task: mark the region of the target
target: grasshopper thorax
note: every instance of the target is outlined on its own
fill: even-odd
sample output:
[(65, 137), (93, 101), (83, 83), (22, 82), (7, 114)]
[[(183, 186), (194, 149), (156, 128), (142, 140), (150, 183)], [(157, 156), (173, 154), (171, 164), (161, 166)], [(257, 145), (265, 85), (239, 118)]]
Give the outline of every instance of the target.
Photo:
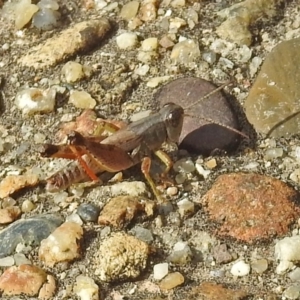
[(161, 109), (160, 111), (165, 124), (168, 140), (169, 142), (173, 142), (177, 143), (179, 140), (180, 135), (182, 130), (184, 115), (184, 111), (182, 107), (174, 103), (169, 102), (171, 103), (166, 103)]

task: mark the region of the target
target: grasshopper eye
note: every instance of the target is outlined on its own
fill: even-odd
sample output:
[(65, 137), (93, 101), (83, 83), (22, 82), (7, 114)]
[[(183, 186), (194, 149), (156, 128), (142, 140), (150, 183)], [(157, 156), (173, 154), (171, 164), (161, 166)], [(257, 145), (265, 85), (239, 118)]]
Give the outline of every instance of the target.
[(168, 123), (173, 127), (178, 127), (179, 122), (180, 122), (183, 117), (183, 109), (176, 109), (172, 111), (169, 114), (167, 120), (168, 118)]

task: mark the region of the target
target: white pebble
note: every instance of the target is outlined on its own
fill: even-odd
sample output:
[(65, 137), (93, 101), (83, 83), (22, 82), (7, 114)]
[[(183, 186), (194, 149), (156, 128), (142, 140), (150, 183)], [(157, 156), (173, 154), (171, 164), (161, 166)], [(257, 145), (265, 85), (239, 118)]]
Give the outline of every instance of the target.
[(36, 113), (43, 113), (50, 112), (54, 110), (55, 100), (56, 93), (54, 89), (50, 89), (44, 90), (36, 88), (27, 88), (17, 93), (15, 100), (16, 106), (22, 111), (23, 115), (30, 115)]
[(244, 261), (238, 261), (238, 262), (234, 264), (231, 268), (231, 271), (230, 271), (233, 276), (245, 276), (249, 274), (250, 270), (250, 265), (245, 263)]
[(196, 163), (195, 166), (197, 171), (199, 175), (202, 175), (204, 179), (207, 179), (211, 172), (211, 170), (205, 170), (202, 166), (201, 164)]
[(76, 278), (76, 282), (73, 289), (75, 294), (82, 300), (98, 300), (99, 298), (99, 288), (92, 278), (83, 275), (80, 275)]
[(155, 280), (160, 280), (164, 278), (168, 273), (168, 263), (162, 263), (154, 265), (153, 270), (154, 273), (153, 276)]
[(179, 213), (181, 216), (181, 217), (185, 216), (189, 214), (193, 214), (194, 212), (195, 207), (193, 202), (192, 202), (187, 199), (183, 199), (177, 203), (177, 205), (179, 209)]
[(300, 236), (294, 236), (292, 237), (286, 237), (281, 240), (278, 241), (275, 246), (275, 256), (277, 260), (294, 261), (300, 261), (300, 250), (299, 252), (300, 246)]
[(116, 41), (117, 45), (120, 49), (130, 49), (134, 48), (137, 44), (138, 43), (138, 39), (136, 33), (126, 32), (125, 32), (116, 37)]

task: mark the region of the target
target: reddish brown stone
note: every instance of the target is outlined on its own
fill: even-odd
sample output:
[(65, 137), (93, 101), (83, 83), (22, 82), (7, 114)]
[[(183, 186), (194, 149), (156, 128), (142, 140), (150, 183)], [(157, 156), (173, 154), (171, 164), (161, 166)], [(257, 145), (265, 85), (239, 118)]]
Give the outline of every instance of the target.
[(213, 186), (202, 199), (205, 209), (209, 214), (211, 220), (217, 221), (221, 225), (218, 231), (220, 235), (230, 236), (243, 241), (251, 243), (258, 240), (269, 238), (276, 235), (284, 235), (289, 229), (289, 225), (293, 223), (300, 215), (300, 208), (292, 201), (297, 199), (298, 195), (294, 189), (277, 179), (266, 176), (255, 174), (234, 173), (219, 176)]
[(1, 275), (0, 280), (0, 290), (2, 290), (4, 295), (16, 295), (25, 294), (31, 296), (37, 295), (41, 287), (46, 280), (47, 276), (46, 272), (40, 268), (32, 265), (21, 265), (17, 267), (15, 266), (9, 268)]
[(198, 297), (192, 299), (207, 300), (239, 300), (246, 299), (248, 293), (242, 290), (235, 290), (226, 288), (222, 285), (211, 282), (203, 282), (197, 287), (193, 288), (191, 293), (189, 296)]

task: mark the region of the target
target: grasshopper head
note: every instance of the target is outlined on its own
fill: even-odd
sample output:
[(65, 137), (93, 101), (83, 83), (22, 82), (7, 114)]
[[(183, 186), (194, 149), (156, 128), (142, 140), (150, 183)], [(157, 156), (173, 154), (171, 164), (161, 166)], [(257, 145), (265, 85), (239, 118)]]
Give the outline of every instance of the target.
[(182, 129), (183, 122), (184, 116), (184, 111), (182, 107), (176, 104), (172, 103), (167, 103), (162, 107), (161, 111), (166, 127), (168, 137), (168, 141), (177, 143), (179, 139)]

